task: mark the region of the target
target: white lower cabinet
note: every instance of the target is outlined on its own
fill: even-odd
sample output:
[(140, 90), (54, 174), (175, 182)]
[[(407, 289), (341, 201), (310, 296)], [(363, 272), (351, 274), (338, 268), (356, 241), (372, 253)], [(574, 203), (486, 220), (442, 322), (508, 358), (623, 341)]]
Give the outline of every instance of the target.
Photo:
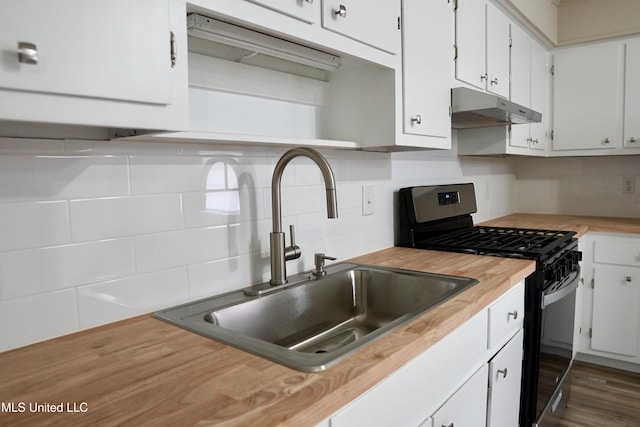
[(521, 330), (511, 339), (507, 345), (499, 351), (489, 364), (489, 387), (488, 396), (487, 427), (513, 427), (518, 425), (523, 351), (523, 331)]
[(445, 337), (440, 341), (331, 417), (329, 421), (331, 427), (358, 426), (439, 427), (443, 426), (468, 427), (512, 427), (517, 425), (519, 406), (522, 351), (522, 325), (524, 297), (524, 280), (514, 288)]
[(476, 427), (484, 425), (484, 420), (486, 420), (487, 408), (486, 402), (487, 398), (487, 376), (488, 368), (485, 363), (453, 396), (451, 396), (443, 406), (439, 408), (432, 418), (432, 423), (427, 422), (422, 425), (424, 427), (449, 427), (453, 426), (458, 427)]
[(635, 364), (640, 364), (640, 286), (640, 234), (602, 233), (590, 233), (585, 237), (586, 243), (584, 251), (583, 276), (587, 285), (583, 289), (583, 317), (578, 327), (580, 331), (580, 351), (587, 354)]

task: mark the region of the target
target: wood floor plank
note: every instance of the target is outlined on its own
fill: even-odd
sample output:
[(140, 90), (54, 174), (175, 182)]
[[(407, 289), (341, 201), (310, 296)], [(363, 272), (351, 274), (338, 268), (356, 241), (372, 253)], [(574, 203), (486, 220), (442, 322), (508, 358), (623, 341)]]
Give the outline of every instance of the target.
[(640, 427), (640, 374), (599, 366), (577, 361), (573, 366), (569, 380), (571, 395), (567, 408), (557, 427)]

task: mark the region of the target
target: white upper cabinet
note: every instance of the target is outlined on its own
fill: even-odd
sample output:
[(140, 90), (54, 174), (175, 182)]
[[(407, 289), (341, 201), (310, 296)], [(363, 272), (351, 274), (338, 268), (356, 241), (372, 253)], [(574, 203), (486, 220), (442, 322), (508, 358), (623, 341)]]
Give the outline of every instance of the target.
[(553, 133), (553, 150), (595, 150), (606, 151), (622, 146), (623, 68), (623, 45), (619, 43), (608, 43), (604, 44), (563, 50), (554, 54)]
[(398, 26), (398, 21), (400, 14), (400, 1), (385, 1), (373, 3), (369, 0), (322, 0), (322, 26), (325, 28), (390, 53), (398, 53), (399, 49)]
[[(510, 100), (539, 112), (543, 114), (541, 123), (515, 125), (511, 127), (509, 146), (530, 150), (537, 150), (543, 153), (547, 145), (547, 131), (546, 124), (548, 123), (547, 110), (549, 72), (546, 49), (540, 45), (516, 25), (511, 24), (511, 55), (510, 59), (511, 81)], [(529, 153), (536, 155), (535, 151)], [(527, 154), (520, 152), (516, 154)]]
[(457, 53), (455, 63), (455, 73), (456, 79), (483, 90), (486, 88), (486, 54), (485, 9), (486, 0), (459, 0), (455, 13), (455, 43)]
[[(185, 77), (183, 89), (186, 94), (186, 55), (177, 59), (179, 45), (187, 43), (184, 39), (184, 14), (176, 15), (181, 9), (169, 0), (142, 0), (138, 1), (116, 0), (102, 1), (62, 0), (54, 2), (38, 0), (24, 0), (4, 3), (0, 19), (0, 90), (3, 101), (0, 107), (0, 119), (9, 120), (122, 127), (155, 127), (163, 129), (167, 126), (179, 127), (180, 121), (166, 113), (168, 106), (176, 102), (177, 78)], [(161, 117), (153, 114), (167, 114)]]
[(170, 103), (171, 91), (168, 0), (158, 2), (154, 0), (134, 1), (121, 0), (88, 2), (81, 0), (66, 0), (54, 2), (37, 0), (12, 1), (8, 12), (0, 14), (0, 47), (3, 53), (0, 71), (0, 87), (7, 89), (165, 104)]
[(505, 98), (509, 98), (509, 82), (510, 24), (506, 15), (499, 10), (492, 4), (487, 1), (486, 8), (486, 88), (487, 91), (501, 96)]
[(530, 124), (530, 135), (529, 148), (533, 150), (540, 150), (545, 151), (547, 147), (549, 138), (549, 128), (550, 118), (548, 112), (548, 104), (550, 97), (550, 91), (549, 84), (550, 80), (549, 55), (545, 47), (531, 39), (531, 71), (530, 75), (531, 79), (531, 103), (530, 105), (532, 109), (542, 114), (542, 119), (540, 123), (536, 123)]
[(625, 82), (625, 102), (624, 133), (623, 135), (625, 148), (640, 148), (640, 39), (626, 42), (626, 59)]
[(509, 19), (492, 4), (484, 0), (459, 0), (456, 8), (455, 35), (455, 43), (457, 52), (455, 73), (456, 79), (473, 86), (499, 95), (505, 98), (509, 98)]
[(442, 143), (444, 148), (450, 144), (451, 132), (450, 105), (450, 90), (449, 86), (453, 69), (452, 49), (453, 45), (453, 9), (447, 0), (438, 0), (427, 2), (420, 0), (403, 0), (402, 20), (403, 38), (403, 69), (404, 133), (438, 138), (435, 143)]
[(247, 0), (249, 1), (261, 5), (302, 21), (310, 24), (314, 24), (320, 19), (319, 8), (319, 1), (314, 2), (313, 0)]

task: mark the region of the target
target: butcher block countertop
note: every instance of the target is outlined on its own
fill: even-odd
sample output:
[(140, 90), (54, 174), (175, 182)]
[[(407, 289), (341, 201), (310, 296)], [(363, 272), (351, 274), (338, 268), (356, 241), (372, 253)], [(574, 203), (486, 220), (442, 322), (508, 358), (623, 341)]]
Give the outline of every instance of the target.
[[(16, 413), (0, 412), (0, 425), (24, 426), (45, 425), (136, 425), (315, 426), (440, 340), (534, 271), (534, 262), (530, 261), (400, 248), (390, 248), (350, 260), (356, 262), (478, 278), (480, 282), (326, 371), (318, 373), (302, 373), (181, 329), (146, 315), (47, 341), (0, 354), (0, 400), (6, 410), (12, 404)], [(31, 411), (41, 404), (45, 412)], [(48, 411), (52, 408), (62, 408), (62, 413)]]
[(579, 238), (589, 231), (625, 233), (640, 233), (640, 218), (623, 218), (584, 216), (532, 214), (517, 213), (484, 222), (479, 225), (488, 226), (511, 227), (573, 231), (577, 232), (576, 237)]
[[(47, 341), (0, 354), (0, 426), (66, 425), (136, 425), (315, 426), (430, 347), (514, 286), (535, 270), (533, 261), (398, 248), (390, 248), (349, 260), (354, 262), (477, 278), (479, 283), (419, 317), (328, 370), (320, 373), (302, 373), (181, 329), (146, 315)], [(550, 215), (514, 214), (482, 224), (486, 225), (575, 230), (579, 236), (589, 230), (639, 233), (640, 219), (629, 220)]]

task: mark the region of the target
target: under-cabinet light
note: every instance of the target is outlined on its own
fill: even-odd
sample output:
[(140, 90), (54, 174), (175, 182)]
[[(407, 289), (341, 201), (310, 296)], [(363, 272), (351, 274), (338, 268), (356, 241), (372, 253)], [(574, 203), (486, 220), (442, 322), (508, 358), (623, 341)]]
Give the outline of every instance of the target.
[(341, 57), (259, 32), (194, 13), (188, 16), (188, 35), (225, 44), (313, 67), (328, 71), (337, 71), (341, 64)]

